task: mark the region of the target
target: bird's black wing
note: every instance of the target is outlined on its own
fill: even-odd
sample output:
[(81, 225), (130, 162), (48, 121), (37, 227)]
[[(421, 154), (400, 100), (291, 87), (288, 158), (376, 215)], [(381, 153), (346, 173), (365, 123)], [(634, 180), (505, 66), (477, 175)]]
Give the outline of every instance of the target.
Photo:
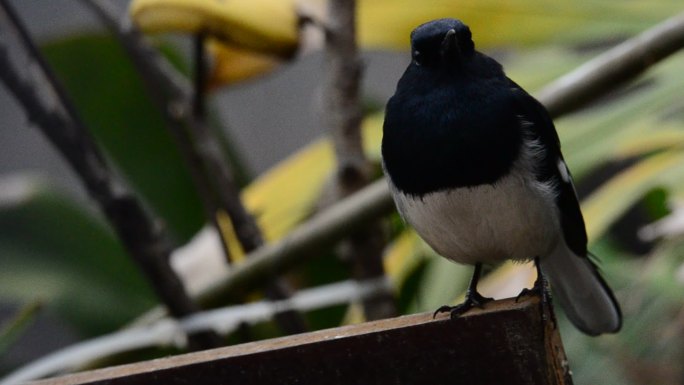
[(540, 141), (546, 151), (542, 163), (537, 172), (538, 179), (542, 181), (551, 181), (558, 186), (556, 202), (560, 212), (561, 225), (566, 243), (572, 252), (579, 256), (587, 256), (587, 238), (585, 225), (570, 172), (566, 165), (561, 152), (560, 142), (552, 120), (543, 105), (530, 95), (509, 78), (510, 85), (513, 92), (515, 107), (522, 119), (530, 123), (528, 130)]

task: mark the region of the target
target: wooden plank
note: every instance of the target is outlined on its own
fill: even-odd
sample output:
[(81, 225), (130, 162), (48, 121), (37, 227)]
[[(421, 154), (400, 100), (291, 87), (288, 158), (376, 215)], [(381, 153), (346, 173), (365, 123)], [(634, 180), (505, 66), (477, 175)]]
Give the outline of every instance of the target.
[(509, 299), (492, 302), (483, 309), (473, 309), (460, 318), (451, 320), (447, 314), (438, 315), (434, 320), (429, 313), (401, 317), (182, 355), (133, 364), (80, 373), (36, 382), (41, 385), (104, 384), (130, 385), (137, 384), (373, 384), (480, 384), (571, 385), (571, 380), (561, 341), (553, 322), (543, 323), (538, 298), (526, 297), (519, 302)]

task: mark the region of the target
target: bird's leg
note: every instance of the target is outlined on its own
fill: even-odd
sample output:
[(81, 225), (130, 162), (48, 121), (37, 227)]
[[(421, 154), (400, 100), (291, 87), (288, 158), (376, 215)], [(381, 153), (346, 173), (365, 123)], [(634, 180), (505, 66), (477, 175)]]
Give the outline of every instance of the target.
[(549, 304), (551, 303), (550, 294), (547, 281), (541, 269), (539, 257), (535, 257), (534, 261), (537, 274), (537, 277), (531, 289), (525, 288), (520, 292), (516, 298), (516, 303), (522, 297), (528, 295), (536, 295), (540, 297), (543, 303)]
[(517, 303), (521, 297), (529, 295), (536, 295), (540, 297), (543, 302), (550, 302), (547, 282), (543, 274), (540, 266), (539, 257), (535, 257), (534, 261), (537, 274), (537, 277), (531, 289), (525, 288), (520, 292), (516, 298)]
[[(516, 298), (516, 303), (522, 297), (528, 295), (537, 295), (540, 299), (540, 304), (542, 315), (542, 321), (546, 322), (548, 319), (548, 314), (552, 314), (549, 309), (552, 305), (551, 296), (548, 283), (542, 271), (539, 257), (535, 257), (534, 261), (537, 273), (537, 277), (531, 289), (524, 288)], [(553, 319), (554, 325), (555, 328), (555, 319)]]
[(451, 306), (446, 305), (441, 307), (434, 312), (433, 319), (438, 313), (449, 312), (452, 319), (457, 318), (470, 309), (475, 306), (482, 308), (484, 304), (493, 300), (494, 299), (482, 296), (477, 290), (477, 286), (481, 273), (482, 267), (482, 263), (477, 263), (475, 266), (474, 272), (465, 295), (465, 301), (459, 305)]

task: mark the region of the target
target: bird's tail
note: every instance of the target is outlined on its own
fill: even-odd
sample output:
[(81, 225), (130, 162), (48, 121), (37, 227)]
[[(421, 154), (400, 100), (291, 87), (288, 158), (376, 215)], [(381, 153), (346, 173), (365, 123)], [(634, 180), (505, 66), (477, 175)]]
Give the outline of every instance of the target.
[(585, 256), (576, 256), (562, 240), (552, 254), (546, 258), (541, 259), (542, 272), (548, 277), (554, 297), (561, 305), (570, 321), (580, 330), (589, 335), (597, 335), (605, 333), (615, 333), (621, 328), (622, 322), (621, 310), (610, 288), (601, 276), (596, 266)]

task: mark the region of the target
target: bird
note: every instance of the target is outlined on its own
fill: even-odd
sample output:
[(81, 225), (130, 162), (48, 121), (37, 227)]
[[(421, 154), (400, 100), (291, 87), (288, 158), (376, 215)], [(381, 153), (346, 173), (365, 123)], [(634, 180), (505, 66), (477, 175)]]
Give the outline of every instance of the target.
[(481, 307), (491, 299), (480, 295), (476, 288), (484, 265), (495, 265), (507, 260), (535, 262), (538, 276), (533, 289), (544, 291), (547, 279), (554, 299), (559, 302), (569, 320), (581, 331), (592, 336), (620, 331), (623, 316), (618, 302), (587, 249), (587, 235), (572, 177), (561, 152), (560, 141), (552, 120), (544, 106), (506, 75), (501, 64), (492, 58), (476, 50), (469, 27), (460, 20), (444, 17), (420, 25), (411, 32), (411, 60), (386, 105), (381, 148), (382, 164), (393, 200), (401, 217), (440, 255), (456, 262), (475, 266), (464, 302), (458, 306), (441, 308), (437, 311), (449, 310), (454, 318), (475, 306)]

